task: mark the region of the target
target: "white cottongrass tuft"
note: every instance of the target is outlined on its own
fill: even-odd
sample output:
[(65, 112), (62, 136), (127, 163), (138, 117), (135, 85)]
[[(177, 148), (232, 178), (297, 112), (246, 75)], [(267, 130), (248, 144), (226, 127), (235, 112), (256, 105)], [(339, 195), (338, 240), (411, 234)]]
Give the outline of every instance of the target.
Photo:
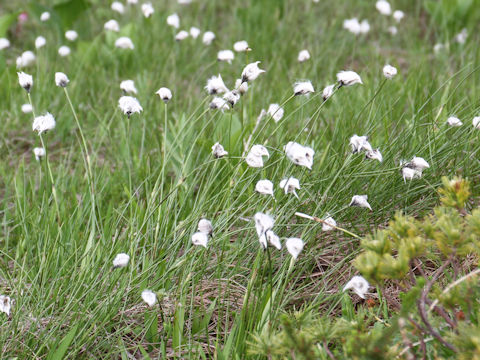
[(10, 47), (10, 41), (6, 38), (0, 38), (0, 50), (6, 49), (6, 48)]
[(136, 98), (129, 96), (122, 96), (119, 100), (118, 105), (124, 114), (128, 116), (130, 119), (130, 116), (134, 113), (139, 113), (144, 110), (143, 109), (139, 102)]
[(269, 195), (273, 196), (273, 189), (274, 185), (273, 184), (270, 180), (264, 179), (263, 180), (259, 180), (256, 184), (255, 189), (255, 191), (263, 195)]
[(301, 63), (306, 61), (310, 59), (311, 58), (310, 54), (308, 50), (304, 49), (299, 52), (297, 60)]
[(270, 104), (268, 110), (267, 109), (267, 114), (271, 116), (276, 123), (280, 121), (283, 118), (284, 114), (284, 109), (278, 104)]
[(111, 9), (116, 12), (120, 14), (123, 14), (125, 11), (124, 5), (120, 2), (116, 1), (111, 4)]
[(61, 46), (58, 50), (58, 54), (63, 57), (67, 57), (66, 56), (70, 55), (71, 51), (71, 49), (67, 46)]
[(211, 221), (207, 219), (203, 218), (199, 220), (199, 222), (197, 227), (198, 231), (203, 233), (207, 235), (212, 235), (213, 231), (213, 226)]
[(154, 306), (156, 304), (157, 298), (156, 294), (150, 290), (146, 289), (148, 290), (144, 290), (141, 294), (141, 296), (144, 302), (150, 307)]
[(62, 87), (66, 87), (68, 84), (70, 80), (68, 79), (67, 75), (62, 72), (56, 72), (55, 75), (55, 82), (57, 86)]
[(447, 119), (447, 124), (452, 127), (459, 127), (463, 125), (462, 121), (458, 118), (454, 116), (452, 116)]
[(267, 247), (267, 240), (266, 233), (270, 231), (272, 231), (274, 224), (274, 220), (272, 216), (259, 212), (254, 215), (255, 226), (259, 240), (259, 241), (264, 249), (268, 248)]
[(35, 147), (33, 150), (33, 151), (36, 161), (39, 161), (42, 156), (43, 158), (46, 154), (46, 152), (44, 148), (42, 147)]
[(229, 91), (224, 82), (221, 75), (219, 73), (218, 76), (213, 76), (209, 79), (207, 80), (207, 84), (205, 87), (206, 91), (207, 89), (208, 94), (212, 95), (224, 93)]
[(197, 232), (193, 234), (191, 238), (192, 244), (196, 246), (202, 246), (205, 248), (207, 248), (208, 240), (208, 235), (202, 232)]
[(154, 12), (154, 9), (151, 3), (149, 2), (141, 5), (141, 10), (145, 18), (148, 18), (152, 16)]
[(351, 280), (347, 282), (343, 289), (343, 293), (347, 290), (352, 289), (357, 295), (363, 299), (365, 299), (365, 295), (367, 292), (370, 285), (369, 284), (367, 280), (361, 276), (353, 276)]
[(404, 182), (408, 181), (406, 180), (411, 180), (421, 178), (423, 172), (416, 169), (408, 167), (403, 167), (401, 171)]
[(215, 34), (211, 31), (206, 31), (203, 36), (202, 38), (202, 42), (206, 45), (210, 45), (214, 40), (216, 38)]
[(331, 231), (336, 229), (337, 224), (333, 217), (331, 217), (328, 213), (327, 216), (323, 221), (322, 224), (322, 231)]
[(312, 148), (304, 146), (295, 142), (290, 141), (284, 146), (284, 150), (286, 155), (293, 163), (297, 165), (306, 167), (311, 171), (313, 164), (313, 159), (315, 152)]
[(165, 87), (161, 87), (156, 93), (165, 103), (168, 103), (172, 98), (172, 93), (170, 89)]
[(128, 93), (137, 94), (137, 90), (136, 88), (133, 80), (125, 80), (120, 83), (120, 89), (126, 93)]
[(78, 33), (74, 30), (69, 30), (65, 32), (65, 38), (68, 40), (73, 42), (74, 41), (78, 38)]
[(384, 76), (388, 79), (392, 79), (393, 77), (397, 75), (397, 70), (396, 68), (388, 64), (383, 67), (383, 72)]
[(43, 22), (45, 22), (49, 20), (50, 18), (50, 13), (48, 12), (43, 12), (40, 16), (40, 20)]
[(116, 20), (112, 19), (108, 21), (104, 24), (104, 29), (108, 31), (118, 32), (120, 31), (120, 27), (118, 22)]
[(368, 195), (354, 195), (349, 205), (350, 206), (360, 207), (363, 208), (367, 208), (372, 211), (372, 209), (369, 203), (368, 202)]
[(314, 92), (315, 91), (313, 86), (311, 82), (309, 81), (304, 81), (300, 82), (296, 82), (294, 85), (294, 94), (295, 96), (302, 95), (306, 95)]
[(6, 314), (8, 316), (10, 316), (11, 308), (11, 304), (12, 302), (10, 297), (5, 295), (0, 295), (0, 312), (2, 312)]
[(182, 41), (189, 37), (189, 33), (187, 32), (188, 31), (182, 30), (176, 34), (175, 39), (177, 41)]
[(23, 72), (17, 72), (19, 84), (23, 88), (28, 92), (30, 92), (32, 87), (33, 87), (33, 77), (30, 75)]
[(258, 63), (259, 65), (260, 61), (256, 61), (245, 66), (245, 67), (242, 72), (241, 77), (242, 81), (244, 82), (248, 82), (253, 81), (261, 74), (267, 72), (264, 70), (259, 68)]
[(353, 19), (348, 19), (344, 20), (343, 24), (343, 28), (356, 35), (369, 33), (370, 29), (370, 25), (368, 21), (364, 19), (361, 23), (357, 18), (351, 18)]
[(239, 95), (244, 95), (248, 90), (248, 84), (247, 82), (243, 82), (242, 79), (237, 79), (235, 83), (235, 89), (241, 94)]
[(220, 61), (224, 61), (229, 63), (230, 65), (234, 58), (234, 54), (233, 51), (229, 50), (220, 50), (217, 54), (217, 60)]
[(293, 177), (289, 177), (289, 178), (282, 179), (279, 184), (280, 188), (284, 189), (285, 194), (289, 194), (290, 193), (294, 195), (297, 199), (299, 198), (296, 192), (297, 188), (299, 191), (300, 187), (300, 183), (298, 179)]
[(477, 129), (480, 129), (480, 116), (478, 116), (473, 118), (472, 123), (473, 127)]
[(398, 30), (396, 26), (391, 26), (387, 28), (387, 31), (393, 36), (394, 36), (398, 34)]
[(21, 109), (22, 112), (26, 114), (31, 113), (33, 110), (33, 108), (31, 104), (29, 103), (24, 103), (26, 104), (22, 104)]
[(395, 21), (399, 22), (403, 19), (405, 15), (403, 11), (399, 10), (395, 10), (393, 13), (393, 17), (395, 20)]
[(177, 13), (173, 13), (167, 17), (167, 23), (168, 25), (173, 27), (177, 29), (180, 27), (180, 19)]
[(189, 31), (190, 36), (194, 39), (197, 39), (200, 34), (201, 34), (201, 30), (199, 28), (195, 27), (191, 27)]
[(229, 154), (219, 142), (216, 142), (212, 147), (212, 154), (216, 159), (221, 158)]
[(462, 31), (455, 36), (455, 41), (460, 44), (464, 44), (466, 41), (468, 36), (468, 32), (466, 28), (465, 27)]
[(23, 52), (16, 60), (16, 67), (19, 68), (23, 68), (28, 67), (34, 64), (36, 60), (36, 56), (33, 52), (28, 50), (28, 51)]
[(46, 41), (45, 37), (41, 36), (38, 36), (35, 40), (35, 48), (38, 49), (39, 49), (45, 46), (46, 45)]
[(33, 123), (32, 128), (33, 131), (37, 131), (39, 135), (50, 130), (54, 129), (56, 125), (56, 123), (55, 119), (52, 114), (47, 112), (45, 115), (38, 116), (34, 119)]
[(335, 83), (324, 88), (322, 93), (322, 97), (324, 101), (325, 101), (330, 98), (333, 94), (335, 89)]
[(417, 170), (422, 171), (425, 169), (430, 167), (429, 163), (423, 158), (421, 157), (414, 156), (412, 159), (406, 166)]
[(285, 244), (288, 251), (295, 260), (296, 260), (303, 249), (304, 247), (304, 243), (302, 239), (298, 238), (288, 238)]
[(269, 157), (269, 153), (267, 149), (262, 145), (253, 145), (246, 157), (246, 161), (249, 166), (252, 167), (256, 168), (263, 167), (264, 163), (263, 158), (265, 155), (268, 159)]
[(384, 161), (383, 160), (383, 157), (379, 149), (374, 149), (366, 151), (366, 158), (368, 159), (377, 160), (380, 162)]
[(368, 152), (373, 150), (371, 145), (368, 141), (368, 137), (366, 136), (357, 136), (355, 133), (350, 139), (350, 145), (354, 154), (359, 152), (364, 151)]
[(236, 103), (240, 100), (240, 95), (238, 91), (234, 90), (226, 92), (223, 96), (223, 99), (230, 104), (232, 108), (233, 108)]
[(337, 76), (337, 80), (340, 84), (342, 86), (351, 86), (357, 84), (363, 84), (361, 78), (356, 72), (352, 71), (341, 71), (335, 76)]
[(117, 254), (113, 261), (113, 267), (116, 268), (120, 268), (125, 267), (128, 265), (130, 258), (130, 257), (128, 254), (124, 253), (121, 253)]
[(230, 108), (227, 101), (219, 97), (214, 97), (210, 103), (209, 106), (211, 109), (218, 109), (222, 111), (229, 110)]
[(128, 49), (133, 50), (135, 47), (132, 41), (129, 37), (119, 37), (115, 42), (115, 47), (122, 49)]
[(391, 6), (388, 1), (384, 0), (380, 0), (376, 2), (376, 8), (382, 15), (389, 16), (393, 13), (392, 12)]
[(235, 42), (233, 46), (234, 50), (237, 52), (245, 52), (253, 50), (249, 47), (249, 46), (247, 41), (243, 40), (240, 41), (236, 42)]

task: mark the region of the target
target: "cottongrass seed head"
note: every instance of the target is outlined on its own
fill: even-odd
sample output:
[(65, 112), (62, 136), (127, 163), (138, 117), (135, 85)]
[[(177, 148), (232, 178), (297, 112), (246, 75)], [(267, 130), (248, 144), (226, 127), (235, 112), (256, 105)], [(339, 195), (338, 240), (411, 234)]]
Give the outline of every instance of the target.
[(208, 235), (202, 232), (197, 232), (193, 234), (191, 238), (192, 244), (196, 246), (201, 246), (205, 248), (207, 248), (208, 240)]
[(10, 297), (5, 295), (0, 295), (0, 312), (2, 312), (6, 314), (8, 316), (10, 316), (12, 302)]
[(141, 295), (142, 299), (149, 307), (153, 307), (156, 304), (157, 298), (156, 294), (152, 291), (147, 289), (143, 291), (142, 291)]
[(383, 67), (383, 73), (386, 79), (391, 79), (397, 75), (397, 70), (396, 68), (388, 64)]
[(48, 112), (44, 115), (38, 116), (34, 119), (32, 127), (33, 131), (37, 131), (39, 135), (50, 130), (54, 129), (56, 125), (56, 123), (55, 119), (51, 113)]
[(347, 282), (343, 289), (343, 293), (347, 290), (352, 289), (360, 298), (364, 299), (370, 285), (369, 284), (367, 280), (361, 276), (353, 276), (351, 280)]
[(128, 254), (124, 253), (121, 253), (117, 254), (113, 261), (113, 267), (116, 268), (120, 268), (125, 267), (128, 265), (130, 258), (130, 257)]
[(207, 84), (205, 87), (206, 91), (207, 89), (208, 94), (212, 95), (224, 93), (229, 91), (224, 82), (221, 75), (219, 73), (218, 76), (213, 76), (207, 80)]
[(289, 193), (293, 194), (298, 200), (298, 194), (297, 196), (296, 190), (298, 190), (302, 187), (300, 187), (300, 183), (298, 179), (293, 177), (289, 177), (289, 178), (282, 179), (279, 184), (279, 187), (284, 190), (285, 194), (289, 194)]
[(349, 206), (356, 207), (366, 208), (372, 211), (372, 209), (369, 203), (368, 202), (368, 195), (354, 195), (349, 205)]
[(212, 154), (216, 159), (221, 158), (229, 154), (219, 142), (216, 142), (212, 147)]
[(255, 191), (263, 195), (269, 195), (273, 196), (273, 189), (274, 185), (273, 184), (270, 180), (266, 179), (262, 179), (264, 180), (260, 180), (256, 183), (255, 190)]
[(304, 247), (304, 243), (302, 239), (293, 237), (287, 239), (285, 245), (288, 251), (296, 261), (299, 255), (302, 251)]
[(307, 95), (315, 92), (314, 88), (311, 82), (309, 81), (303, 81), (301, 82), (296, 82), (294, 85), (294, 89), (293, 89), (295, 97), (296, 96), (303, 95)]
[(60, 87), (64, 87), (64, 88), (68, 85), (69, 81), (69, 80), (66, 74), (62, 72), (56, 72), (55, 75), (55, 80), (56, 86)]
[(130, 118), (131, 115), (135, 113), (139, 113), (144, 110), (136, 98), (129, 96), (123, 96), (118, 100), (118, 105), (124, 114), (128, 116)]
[(340, 84), (342, 86), (351, 86), (357, 84), (363, 84), (361, 77), (355, 72), (353, 71), (341, 71), (335, 76), (337, 76), (337, 80)]
[(137, 90), (136, 88), (133, 80), (125, 80), (120, 83), (120, 88), (124, 93), (128, 93), (137, 94)]
[(37, 161), (41, 160), (39, 159), (45, 156), (46, 152), (44, 148), (42, 147), (35, 147), (33, 150), (33, 151), (36, 161)]
[(156, 93), (165, 103), (168, 103), (172, 98), (172, 93), (170, 89), (165, 87), (161, 87)]
[(286, 155), (293, 163), (297, 165), (306, 167), (311, 171), (313, 164), (313, 160), (315, 152), (312, 148), (304, 146), (295, 142), (290, 141), (284, 146), (284, 150)]
[(19, 84), (23, 88), (28, 92), (30, 92), (32, 87), (33, 87), (33, 77), (30, 75), (23, 72), (17, 72)]
[(264, 70), (259, 68), (258, 64), (260, 64), (260, 61), (256, 61), (245, 66), (245, 67), (242, 72), (241, 76), (242, 82), (249, 82), (253, 81), (258, 78), (261, 74), (267, 72)]

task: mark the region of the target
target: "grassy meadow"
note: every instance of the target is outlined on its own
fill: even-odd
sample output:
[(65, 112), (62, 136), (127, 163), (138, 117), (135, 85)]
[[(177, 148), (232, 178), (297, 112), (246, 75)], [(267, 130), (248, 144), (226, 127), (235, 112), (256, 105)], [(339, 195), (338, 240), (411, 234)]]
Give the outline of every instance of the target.
[[(428, 1), (390, 0), (391, 8), (406, 13), (399, 22), (375, 9), (375, 1), (249, 0), (194, 0), (189, 4), (150, 0), (155, 12), (146, 19), (139, 4), (125, 4), (123, 15), (111, 9), (111, 0), (40, 1), (0, 2), (0, 36), (10, 40), (10, 46), (0, 51), (0, 134), (0, 294), (11, 297), (11, 314), (0, 313), (0, 358), (5, 359), (267, 359), (269, 344), (260, 345), (257, 337), (281, 326), (281, 318), (303, 308), (318, 316), (335, 318), (366, 305), (354, 292), (342, 292), (344, 286), (358, 271), (352, 266), (362, 237), (386, 226), (397, 210), (416, 217), (428, 214), (437, 203), (441, 176), (469, 178), (474, 201), (480, 196), (480, 130), (472, 125), (472, 119), (480, 114), (480, 60), (478, 26), (480, 7), (479, 1)], [(230, 90), (246, 65), (256, 61), (265, 72), (255, 79), (233, 108), (223, 111), (208, 107), (213, 97), (205, 89), (208, 78), (220, 74)], [(259, 212), (272, 215), (283, 248), (261, 247), (253, 218)], [(133, 79), (143, 111), (127, 117), (119, 107), (120, 81)], [(292, 163), (283, 150), (290, 140), (315, 150), (312, 169)], [(348, 69), (360, 74), (363, 84), (338, 87), (327, 101), (322, 100), (322, 89), (337, 82), (336, 73)], [(365, 158), (365, 153), (352, 153), (349, 141), (354, 134), (367, 136), (372, 146), (383, 154), (383, 162)], [(420, 178), (404, 181), (402, 166), (416, 155), (430, 163)], [(214, 229), (206, 247), (193, 245), (191, 239), (201, 218), (210, 219)], [(368, 291), (377, 304), (368, 310), (387, 323), (394, 310), (385, 304), (373, 284)], [(244, 159), (253, 144), (264, 145), (270, 156), (263, 157), (264, 167), (251, 168)], [(40, 135), (32, 129), (33, 119), (49, 111), (56, 118), (55, 128)], [(229, 49), (239, 40), (246, 40), (252, 51), (235, 53), (232, 63), (217, 60), (217, 51)], [(343, 27), (344, 20), (356, 17), (369, 22), (369, 33), (353, 34)], [(332, 215), (340, 229), (322, 232), (322, 224), (294, 215), (297, 211), (323, 219)], [(273, 103), (281, 104), (285, 115), (277, 122), (267, 115), (257, 123), (257, 117)], [(302, 238), (304, 246), (296, 261), (286, 249), (286, 238)], [(299, 179), (298, 198), (279, 187), (280, 180), (291, 177)], [(316, 92), (293, 97), (293, 83), (310, 80)], [(255, 184), (264, 178), (273, 181), (273, 196), (256, 193)], [(33, 63), (17, 69), (16, 59), (29, 49), (37, 56)], [(18, 83), (17, 70), (34, 76), (29, 94)], [(353, 196), (366, 194), (372, 209), (349, 206)], [(199, 38), (174, 39), (179, 32), (193, 27), (201, 29)], [(113, 267), (112, 262), (119, 252), (131, 256), (126, 267)], [(146, 288), (156, 293), (156, 303), (149, 307), (140, 296)], [(212, 154), (212, 146), (219, 141), (229, 154), (217, 160)], [(122, 36), (131, 38), (135, 49), (120, 49), (114, 43)], [(71, 82), (64, 88), (55, 85), (55, 72), (64, 72)], [(174, 95), (166, 104), (155, 93), (161, 87), (169, 88)], [(387, 63), (397, 68), (399, 74), (388, 80), (381, 70)], [(176, 12), (181, 20), (178, 29), (167, 24), (167, 17)], [(201, 41), (205, 31), (213, 31), (216, 37), (209, 46)], [(103, 29), (109, 19), (118, 21), (119, 32)], [(33, 150), (43, 144), (47, 154), (36, 161)], [(464, 123), (459, 127), (446, 125), (449, 117), (456, 116)], [(299, 63), (297, 55), (307, 48), (312, 58)], [(75, 30), (79, 37), (72, 42), (64, 37), (67, 30)], [(34, 113), (21, 112), (30, 97)], [(35, 48), (37, 36), (44, 36), (47, 45)], [(62, 44), (71, 48), (68, 56), (58, 55)], [(463, 44), (456, 36), (465, 28), (468, 34)], [(52, 15), (46, 22), (39, 19), (46, 10)], [(328, 351), (319, 351), (323, 359), (332, 358)], [(344, 358), (339, 350), (333, 358)]]

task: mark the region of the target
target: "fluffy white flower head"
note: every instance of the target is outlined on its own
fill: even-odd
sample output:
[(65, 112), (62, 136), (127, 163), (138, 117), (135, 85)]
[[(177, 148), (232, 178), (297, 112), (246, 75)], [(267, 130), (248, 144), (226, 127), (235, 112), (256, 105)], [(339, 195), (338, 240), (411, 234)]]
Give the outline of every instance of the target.
[(134, 113), (139, 113), (144, 110), (136, 98), (129, 96), (122, 96), (119, 100), (118, 104), (123, 113), (129, 117)]
[(259, 68), (258, 63), (259, 65), (260, 61), (256, 61), (256, 62), (248, 64), (243, 70), (242, 72), (242, 76), (241, 77), (243, 82), (249, 82), (254, 80), (261, 74), (267, 72), (264, 70)]
[(477, 129), (480, 129), (480, 116), (478, 116), (473, 118), (472, 123), (473, 127)]
[(167, 103), (171, 100), (173, 95), (172, 94), (171, 90), (165, 87), (161, 87), (156, 93), (165, 103)]
[(50, 13), (48, 12), (43, 12), (40, 17), (40, 20), (43, 22), (45, 22), (49, 20), (50, 18)]
[(211, 31), (206, 31), (203, 36), (202, 41), (205, 45), (210, 45), (216, 37), (214, 33)]
[(57, 86), (62, 87), (66, 87), (69, 82), (67, 75), (62, 72), (56, 72), (55, 75), (55, 82)]
[(242, 82), (242, 79), (237, 79), (235, 83), (235, 89), (241, 94), (239, 95), (244, 95), (248, 90), (248, 83), (246, 82)]
[(6, 314), (8, 316), (10, 316), (11, 308), (11, 298), (8, 296), (4, 295), (0, 295), (0, 312), (2, 312)]
[(387, 16), (391, 15), (392, 11), (391, 7), (388, 1), (384, 0), (380, 0), (376, 2), (376, 7), (379, 12), (383, 15)]
[(21, 109), (22, 112), (26, 114), (31, 113), (33, 110), (33, 108), (31, 104), (29, 103), (24, 103), (26, 104), (22, 104)]
[(234, 54), (233, 51), (229, 50), (220, 50), (217, 55), (217, 60), (220, 61), (227, 61), (230, 65), (234, 58)]
[(311, 82), (309, 81), (305, 81), (301, 82), (296, 82), (294, 85), (294, 94), (295, 96), (302, 95), (306, 95), (314, 92), (315, 91), (313, 86)]
[(0, 50), (6, 49), (6, 48), (10, 47), (10, 41), (6, 38), (0, 38)]
[(311, 58), (310, 54), (308, 50), (304, 49), (305, 50), (301, 50), (298, 55), (298, 58), (297, 58), (300, 63), (304, 62), (310, 59)]
[(240, 99), (240, 95), (238, 91), (234, 90), (226, 92), (223, 96), (223, 99), (227, 102), (233, 107)]
[(137, 90), (136, 88), (133, 80), (125, 80), (120, 83), (120, 89), (126, 93), (128, 93), (137, 94)]
[(227, 101), (219, 97), (214, 97), (210, 103), (209, 107), (212, 109), (218, 109), (222, 111), (222, 112), (230, 109)]
[(46, 39), (42, 36), (38, 36), (35, 40), (35, 48), (38, 49), (44, 47), (46, 44)]
[(322, 231), (330, 231), (335, 230), (335, 229), (337, 225), (336, 221), (331, 216), (327, 214), (327, 217), (322, 221), (324, 221), (322, 224)]
[(70, 41), (75, 41), (78, 37), (78, 33), (74, 30), (67, 30), (65, 34), (65, 38)]
[(251, 51), (251, 49), (249, 46), (247, 41), (243, 40), (234, 43), (233, 47), (236, 52), (244, 52)]
[(315, 152), (312, 148), (304, 146), (295, 142), (290, 141), (284, 146), (284, 150), (287, 157), (295, 164), (300, 166), (304, 166), (311, 170), (313, 165), (313, 159)]
[(124, 5), (120, 2), (116, 1), (111, 4), (111, 9), (116, 12), (120, 14), (123, 14), (125, 10), (124, 7)]
[(50, 130), (54, 129), (56, 125), (55, 119), (54, 119), (53, 115), (47, 112), (45, 115), (35, 117), (32, 127), (32, 131), (37, 131), (39, 135)]
[(367, 208), (372, 211), (372, 209), (369, 203), (368, 202), (368, 195), (354, 195), (349, 205), (350, 206), (354, 206), (358, 207)]
[(270, 115), (276, 123), (280, 121), (283, 118), (284, 114), (284, 109), (278, 104), (270, 104), (268, 109), (267, 111), (268, 115)]
[(300, 184), (298, 179), (293, 177), (289, 177), (281, 180), (279, 186), (284, 190), (285, 194), (289, 194), (290, 193), (294, 195), (294, 196), (298, 198), (298, 196), (296, 192), (297, 188), (299, 191), (300, 187)]
[(132, 41), (129, 37), (119, 37), (115, 42), (115, 47), (123, 49), (128, 49), (132, 50), (134, 49), (134, 45)]
[(177, 13), (176, 13), (169, 15), (167, 18), (167, 23), (168, 25), (173, 27), (177, 29), (179, 28), (180, 24), (180, 19)]
[(187, 32), (188, 31), (182, 30), (176, 34), (175, 39), (177, 41), (182, 41), (189, 37), (189, 33)]
[(207, 84), (205, 87), (208, 93), (212, 95), (217, 94), (225, 93), (225, 92), (229, 91), (224, 82), (220, 74), (217, 76), (213, 76), (209, 79), (207, 80)]
[(197, 232), (193, 234), (191, 240), (193, 245), (194, 244), (196, 246), (202, 246), (206, 248), (207, 248), (208, 240), (208, 235), (202, 232)]
[(421, 178), (423, 172), (416, 169), (408, 167), (403, 167), (401, 171), (402, 171), (402, 176), (405, 183), (407, 180), (411, 180), (419, 178)]
[(367, 280), (361, 276), (353, 276), (351, 280), (347, 282), (343, 289), (343, 292), (347, 290), (352, 289), (357, 295), (363, 299), (365, 299), (365, 294), (367, 293), (369, 286), (369, 284)]
[(120, 253), (118, 254), (117, 254), (113, 261), (113, 266), (116, 268), (126, 267), (128, 265), (130, 258), (130, 257), (128, 254), (124, 253)]
[(148, 18), (152, 16), (154, 12), (154, 9), (151, 3), (149, 2), (141, 5), (141, 9), (145, 18)]
[(207, 235), (211, 235), (213, 232), (213, 226), (210, 220), (204, 218), (200, 220), (198, 224), (198, 231), (203, 233)]
[(71, 51), (69, 47), (67, 46), (61, 46), (58, 50), (58, 54), (63, 57), (65, 57), (69, 55), (70, 55)]
[(273, 184), (270, 180), (264, 179), (265, 180), (260, 180), (257, 182), (255, 187), (255, 191), (263, 195), (269, 195), (273, 196)]
[(324, 101), (325, 101), (333, 95), (335, 88), (335, 83), (324, 88), (323, 92), (322, 93), (322, 97)]
[(35, 63), (36, 59), (36, 58), (35, 54), (31, 51), (24, 51), (16, 60), (16, 64), (17, 68), (22, 68), (30, 66)]
[(361, 78), (356, 72), (352, 71), (341, 71), (336, 75), (337, 77), (337, 81), (343, 86), (351, 86), (357, 84), (363, 84)]
[(197, 39), (201, 32), (201, 30), (199, 28), (195, 27), (191, 27), (189, 31), (190, 36), (194, 39)]
[(304, 247), (304, 243), (302, 239), (298, 238), (288, 238), (285, 245), (288, 251), (295, 260), (296, 260), (303, 249)]
[(42, 147), (35, 147), (33, 150), (33, 151), (36, 161), (39, 161), (41, 157), (44, 157), (46, 153), (45, 149)]
[(459, 127), (463, 125), (462, 121), (456, 117), (454, 116), (452, 116), (447, 119), (447, 124), (452, 127)]
[(368, 152), (373, 150), (371, 145), (368, 141), (368, 137), (366, 136), (357, 136), (355, 133), (350, 139), (350, 145), (354, 154), (359, 152), (364, 151)]
[(383, 157), (379, 149), (373, 149), (371, 150), (367, 150), (366, 153), (366, 158), (368, 159), (377, 160), (380, 162), (384, 161), (383, 160)]
[(390, 65), (385, 65), (383, 68), (383, 72), (384, 76), (388, 79), (392, 79), (393, 77), (397, 75), (397, 69), (394, 67)]
[(423, 171), (425, 169), (430, 167), (429, 163), (423, 158), (414, 156), (412, 159), (406, 166), (417, 170), (419, 171)]
[(221, 158), (229, 154), (219, 142), (216, 142), (212, 147), (212, 154), (216, 159)]
[(150, 290), (146, 289), (148, 290), (144, 290), (141, 294), (141, 296), (144, 302), (150, 307), (154, 306), (156, 304), (157, 298), (155, 293)]
[(19, 84), (23, 88), (29, 93), (33, 85), (33, 77), (30, 75), (23, 72), (17, 72)]
[(108, 21), (104, 24), (104, 29), (108, 31), (118, 32), (120, 31), (120, 27), (117, 21), (113, 19), (112, 19)]
[(264, 146), (256, 144), (257, 145), (253, 145), (248, 154), (247, 153), (246, 161), (249, 166), (252, 167), (256, 168), (263, 167), (263, 156), (265, 156), (269, 157), (269, 153), (268, 151)]
[(399, 22), (403, 19), (405, 15), (403, 11), (399, 10), (395, 10), (393, 13), (393, 17), (395, 20), (395, 21)]

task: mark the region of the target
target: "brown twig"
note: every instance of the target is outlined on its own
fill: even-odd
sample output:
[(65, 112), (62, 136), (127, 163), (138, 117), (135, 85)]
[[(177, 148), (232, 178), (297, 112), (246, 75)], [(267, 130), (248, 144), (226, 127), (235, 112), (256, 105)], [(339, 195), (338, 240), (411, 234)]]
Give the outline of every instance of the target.
[(335, 357), (328, 347), (328, 344), (326, 340), (324, 340), (323, 343), (323, 347), (325, 351), (330, 358), (330, 359), (335, 360), (337, 359)]

